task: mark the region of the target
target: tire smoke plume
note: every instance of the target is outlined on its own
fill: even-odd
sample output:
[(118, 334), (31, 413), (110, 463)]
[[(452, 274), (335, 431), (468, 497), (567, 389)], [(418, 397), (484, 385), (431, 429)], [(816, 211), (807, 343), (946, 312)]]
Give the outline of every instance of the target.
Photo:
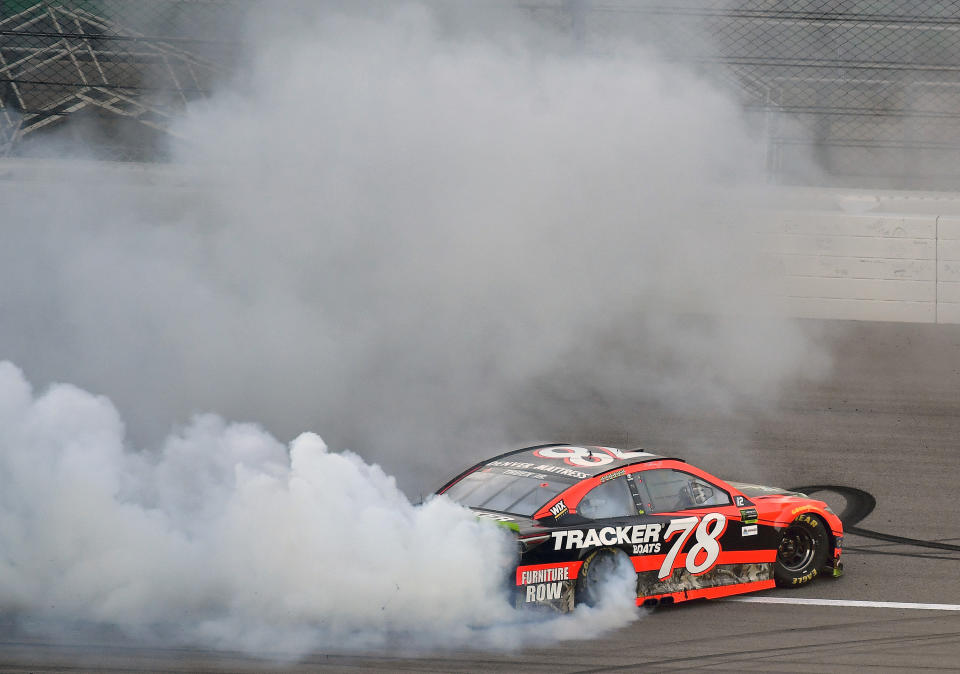
[(213, 415), (200, 416), (171, 436), (157, 453), (133, 453), (124, 445), (123, 424), (110, 401), (70, 385), (55, 385), (37, 397), (14, 364), (0, 361), (0, 613), (25, 618), (29, 628), (51, 634), (76, 621), (116, 627), (142, 641), (202, 645), (291, 659), (316, 649), (416, 651), (427, 648), (513, 649), (535, 640), (587, 638), (636, 618), (627, 571), (610, 586), (611, 600), (596, 609), (584, 609), (567, 616), (532, 614), (513, 609), (504, 590), (517, 545), (510, 535), (441, 496), (415, 508), (397, 488), (394, 479), (350, 452), (331, 453), (317, 435), (305, 432), (286, 447), (254, 424), (228, 424)]
[(776, 275), (761, 261), (762, 238), (742, 211), (763, 176), (763, 151), (730, 95), (688, 69), (638, 45), (613, 40), (599, 53), (578, 48), (565, 36), (523, 14), (465, 4), (375, 3), (270, 3), (251, 19), (248, 58), (211, 99), (195, 104), (175, 126), (174, 164), (148, 171), (81, 169), (65, 180), (43, 179), (0, 186), (4, 245), (0, 249), (0, 355), (16, 362), (38, 383), (66, 380), (110, 396), (119, 406), (138, 445), (156, 445), (171, 426), (210, 409), (229, 418), (256, 419), (282, 438), (318, 428), (327, 440), (382, 463), (408, 493), (429, 493), (447, 474), (509, 442), (549, 439), (558, 419), (569, 415), (543, 389), (575, 399), (601, 395), (620, 406), (710, 411), (767, 403), (785, 378), (814, 370), (819, 357), (803, 329), (784, 319), (753, 321), (752, 316), (777, 316)]
[[(615, 40), (592, 52), (519, 10), (495, 15), (473, 3), (266, 3), (251, 17), (246, 59), (210, 99), (194, 104), (175, 124), (169, 166), (31, 167), (33, 179), (0, 181), (0, 357), (18, 364), (0, 366), (0, 605), (52, 620), (76, 618), (120, 625), (128, 632), (231, 647), (301, 652), (331, 643), (381, 647), (415, 629), (414, 643), (508, 647), (547, 633), (541, 618), (526, 626), (494, 589), (511, 551), (499, 533), (441, 498), (415, 508), (404, 494), (430, 493), (449, 475), (510, 442), (541, 439), (581, 401), (599, 395), (620, 409), (719, 410), (770, 404), (784, 379), (816, 371), (825, 361), (808, 333), (779, 315), (776, 271), (763, 262), (763, 238), (744, 208), (764, 181), (763, 149), (735, 100), (718, 85), (640, 45)], [(552, 635), (587, 636), (634, 618), (634, 607), (616, 605), (549, 623)], [(307, 428), (356, 453), (333, 453)], [(34, 398), (26, 379), (41, 387), (66, 380)], [(254, 418), (261, 426), (224, 421)]]

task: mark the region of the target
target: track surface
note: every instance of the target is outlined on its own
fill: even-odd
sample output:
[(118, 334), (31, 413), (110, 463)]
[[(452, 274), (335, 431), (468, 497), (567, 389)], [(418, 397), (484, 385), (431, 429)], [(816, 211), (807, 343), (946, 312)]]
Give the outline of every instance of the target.
[[(901, 542), (904, 538), (960, 545), (956, 498), (960, 474), (957, 447), (960, 442), (960, 327), (923, 325), (834, 323), (823, 325), (824, 338), (836, 355), (834, 374), (827, 381), (791, 383), (776, 411), (742, 410), (731, 417), (641, 417), (597, 403), (594, 429), (581, 429), (582, 438), (613, 444), (644, 444), (681, 455), (722, 476), (783, 486), (838, 484), (861, 488), (876, 497), (877, 507), (857, 527), (898, 538), (894, 541), (848, 534), (844, 554), (847, 576), (838, 580), (821, 579), (796, 591), (778, 590), (750, 596), (960, 605), (960, 552)], [(715, 601), (659, 609), (628, 626), (599, 638), (512, 653), (452, 652), (412, 658), (316, 654), (297, 664), (281, 664), (204, 650), (143, 648), (112, 635), (76, 633), (58, 644), (37, 640), (0, 623), (0, 671), (134, 670), (151, 671), (317, 671), (401, 670), (420, 671), (542, 671), (547, 672), (708, 670), (713, 671), (833, 671), (956, 670), (960, 665), (960, 612), (862, 606), (792, 605)], [(824, 493), (820, 495), (841, 509), (843, 501)]]

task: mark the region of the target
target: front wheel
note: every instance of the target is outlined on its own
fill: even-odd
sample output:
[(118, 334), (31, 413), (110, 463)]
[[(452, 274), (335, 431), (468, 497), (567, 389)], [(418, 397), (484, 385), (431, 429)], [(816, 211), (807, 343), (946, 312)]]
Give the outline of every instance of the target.
[(774, 577), (778, 586), (787, 587), (794, 587), (805, 584), (815, 578), (826, 562), (829, 550), (829, 538), (824, 523), (814, 515), (801, 514), (783, 532), (778, 546), (774, 572)]

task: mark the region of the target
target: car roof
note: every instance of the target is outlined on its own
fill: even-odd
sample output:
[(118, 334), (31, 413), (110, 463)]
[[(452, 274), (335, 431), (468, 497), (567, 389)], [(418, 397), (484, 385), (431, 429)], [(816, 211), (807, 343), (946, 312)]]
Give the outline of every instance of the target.
[(479, 465), (489, 465), (494, 462), (507, 462), (528, 463), (537, 468), (554, 465), (558, 468), (565, 468), (573, 472), (585, 473), (582, 478), (593, 476), (615, 469), (639, 463), (664, 460), (684, 461), (682, 459), (654, 454), (640, 448), (625, 450), (603, 446), (587, 445), (575, 445), (564, 443), (548, 443), (513, 450), (484, 461)]
[(665, 460), (684, 462), (682, 458), (663, 456), (647, 452), (640, 448), (624, 450), (609, 447), (572, 445), (565, 443), (546, 443), (512, 450), (477, 463), (449, 480), (437, 493), (443, 493), (466, 476), (482, 468), (489, 466), (500, 466), (505, 468), (532, 469), (579, 480), (587, 479), (614, 470), (641, 463)]

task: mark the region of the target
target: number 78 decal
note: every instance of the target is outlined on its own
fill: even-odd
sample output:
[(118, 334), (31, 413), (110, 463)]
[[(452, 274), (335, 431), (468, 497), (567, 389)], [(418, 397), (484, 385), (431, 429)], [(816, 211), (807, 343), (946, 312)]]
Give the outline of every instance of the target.
[[(721, 551), (718, 539), (726, 527), (726, 517), (720, 513), (709, 513), (701, 519), (695, 516), (671, 520), (664, 535), (664, 541), (668, 542), (675, 533), (681, 532), (668, 552), (659, 571), (658, 578), (662, 581), (671, 575), (675, 560), (694, 531), (696, 542), (687, 554), (685, 568), (692, 574), (699, 574), (705, 572), (715, 564)], [(698, 563), (697, 557), (702, 557)]]

